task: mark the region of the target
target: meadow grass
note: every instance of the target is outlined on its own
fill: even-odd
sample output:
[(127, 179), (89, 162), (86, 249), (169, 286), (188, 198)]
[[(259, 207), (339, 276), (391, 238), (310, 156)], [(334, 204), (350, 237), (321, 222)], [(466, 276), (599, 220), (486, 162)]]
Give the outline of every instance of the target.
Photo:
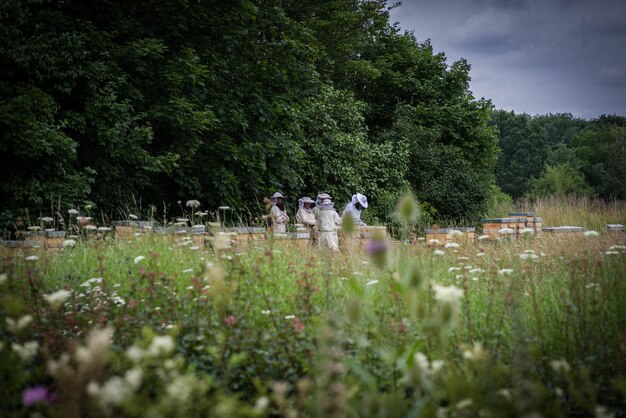
[[(164, 237), (148, 236), (131, 241), (84, 241), (55, 255), (36, 250), (28, 253), (4, 253), (0, 335), (3, 341), (1, 367), (4, 386), (2, 399), (9, 416), (25, 416), (36, 410), (63, 416), (238, 416), (496, 416), (625, 414), (626, 387), (626, 257), (624, 233), (603, 233), (596, 237), (577, 235), (547, 235), (493, 243), (481, 242), (445, 249), (441, 256), (422, 243), (404, 244), (387, 253), (384, 266), (356, 246), (334, 255), (275, 241), (217, 254), (210, 249), (179, 245)], [(25, 389), (43, 384), (58, 398), (50, 407), (20, 405)], [(113, 327), (113, 346), (107, 346), (101, 362), (79, 353), (98, 351), (97, 344), (87, 337), (93, 328)], [(464, 291), (458, 302), (437, 299), (437, 285)], [(61, 289), (73, 291), (60, 307), (54, 307), (43, 297)], [(170, 336), (176, 349), (157, 351), (155, 335)], [(31, 314), (34, 322), (18, 331), (10, 323)], [(30, 359), (21, 349), (30, 341), (38, 341), (38, 352)], [(130, 347), (143, 348), (141, 360), (131, 360)], [(130, 384), (131, 370), (143, 376), (139, 387)]]

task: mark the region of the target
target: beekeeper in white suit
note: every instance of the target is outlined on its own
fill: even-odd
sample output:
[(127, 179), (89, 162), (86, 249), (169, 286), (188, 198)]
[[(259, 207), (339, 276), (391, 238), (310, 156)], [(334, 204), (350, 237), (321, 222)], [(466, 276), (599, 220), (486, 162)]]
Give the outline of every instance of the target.
[(339, 245), (337, 231), (337, 227), (341, 225), (342, 221), (341, 217), (338, 215), (330, 198), (325, 198), (321, 200), (321, 204), (317, 205), (314, 211), (319, 232), (318, 246), (321, 251), (327, 248), (332, 251), (339, 251)]
[(356, 193), (358, 194), (353, 195), (350, 203), (347, 204), (343, 212), (343, 218), (350, 215), (353, 219), (356, 226), (367, 226), (361, 219), (361, 211), (368, 207), (367, 197), (360, 193)]
[(271, 198), (272, 206), (270, 210), (270, 215), (272, 222), (272, 230), (274, 234), (286, 234), (287, 230), (287, 224), (290, 220), (289, 216), (287, 215), (284, 203), (285, 196), (283, 196), (281, 192), (276, 192)]

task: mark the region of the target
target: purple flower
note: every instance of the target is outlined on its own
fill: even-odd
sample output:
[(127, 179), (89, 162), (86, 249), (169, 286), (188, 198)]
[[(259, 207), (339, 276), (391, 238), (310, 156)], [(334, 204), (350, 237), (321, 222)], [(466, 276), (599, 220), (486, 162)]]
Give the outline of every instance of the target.
[(31, 406), (37, 403), (42, 403), (48, 405), (52, 403), (56, 399), (56, 395), (43, 386), (34, 386), (26, 389), (23, 395), (22, 402), (23, 406)]
[(387, 249), (387, 243), (383, 240), (373, 240), (369, 242), (368, 243), (366, 247), (366, 252), (371, 256), (379, 255), (380, 253), (384, 253)]

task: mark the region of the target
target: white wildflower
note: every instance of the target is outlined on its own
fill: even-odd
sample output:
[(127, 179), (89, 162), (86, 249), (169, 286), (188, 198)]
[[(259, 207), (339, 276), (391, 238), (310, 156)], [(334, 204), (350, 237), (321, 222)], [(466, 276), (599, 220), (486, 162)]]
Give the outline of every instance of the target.
[(230, 210), (230, 207), (228, 206), (219, 206), (218, 209), (221, 210)]
[(534, 229), (526, 227), (526, 228), (521, 229), (520, 232), (523, 235), (530, 235), (535, 233)]
[(456, 404), (456, 408), (460, 410), (471, 406), (473, 403), (472, 399), (467, 398), (460, 401)]
[(111, 228), (109, 227), (99, 227), (96, 229), (100, 232), (107, 232), (111, 231)]
[(614, 255), (621, 254), (617, 251), (606, 251), (605, 254), (608, 255)]
[(477, 238), (480, 242), (481, 241), (485, 240), (489, 238), (489, 235), (481, 235)]
[(72, 239), (68, 239), (63, 241), (63, 247), (74, 247), (76, 245), (76, 241)]
[(448, 270), (448, 272), (452, 272), (461, 270), (461, 268), (459, 267), (449, 267)]
[(131, 345), (126, 351), (125, 353), (126, 357), (134, 363), (137, 363), (143, 359), (145, 355), (145, 351), (138, 346), (136, 345)]
[(556, 372), (563, 373), (568, 373), (571, 369), (571, 367), (567, 361), (563, 360), (552, 360), (550, 363), (551, 368)]
[(472, 361), (481, 361), (487, 358), (487, 353), (483, 346), (481, 342), (475, 342), (472, 347), (468, 349), (463, 352), (463, 358)]
[(4, 284), (8, 279), (8, 277), (7, 273), (3, 273), (1, 274), (0, 275), (0, 285)]
[(131, 220), (137, 220), (139, 219), (137, 215), (133, 214), (129, 214), (128, 217)]
[(530, 260), (535, 260), (539, 258), (540, 257), (535, 254), (529, 253), (523, 253), (518, 255), (520, 259), (525, 261)]
[(271, 310), (263, 310), (260, 312), (264, 315), (268, 315), (271, 314)]
[(440, 250), (434, 250), (433, 253), (433, 255), (444, 255), (445, 253), (444, 251)]
[(589, 230), (587, 231), (586, 231), (582, 234), (586, 237), (596, 237), (600, 235), (597, 231), (593, 230)]
[(38, 226), (29, 226), (27, 229), (30, 231), (39, 231), (41, 228)]
[(179, 375), (170, 383), (166, 389), (167, 394), (172, 398), (178, 402), (184, 404), (188, 402), (192, 394), (193, 389), (195, 381), (195, 377), (188, 375)]
[(146, 257), (142, 255), (138, 255), (140, 256), (135, 257), (134, 262), (134, 264), (137, 264), (144, 260)]
[(448, 232), (447, 236), (451, 238), (459, 236), (463, 236), (463, 232), (459, 230), (454, 230), (454, 229), (449, 232)]
[(6, 318), (7, 327), (9, 331), (13, 333), (17, 333), (24, 329), (31, 323), (33, 319), (32, 315), (24, 315), (16, 320), (12, 318)]
[(195, 250), (193, 251), (198, 250), (201, 248), (197, 246), (192, 246), (188, 248), (191, 250)]
[(434, 245), (438, 245), (440, 244), (440, 240), (438, 239), (430, 239), (429, 238), (428, 243)]
[(503, 228), (502, 228), (497, 232), (501, 235), (510, 235), (515, 233), (515, 230), (511, 228), (505, 227)]
[(99, 228), (95, 225), (86, 225), (85, 228), (86, 230), (91, 231), (95, 231)]
[(142, 381), (143, 373), (141, 368), (136, 367), (126, 371), (124, 378), (128, 384), (133, 390), (137, 390), (140, 386)]
[(375, 280), (371, 280), (366, 283), (366, 286), (370, 286), (378, 283), (380, 281), (373, 279)]
[(51, 217), (48, 216), (40, 218), (41, 220), (42, 221), (46, 223), (51, 223), (55, 220)]
[(190, 200), (186, 202), (186, 206), (194, 208), (200, 206), (200, 202), (197, 200)]
[(473, 268), (469, 270), (470, 275), (471, 274), (475, 274), (484, 273), (484, 270), (479, 268)]
[(498, 271), (498, 275), (512, 275), (514, 272), (514, 270), (510, 268), (505, 268)]
[(189, 268), (182, 271), (184, 273), (193, 273), (193, 268)]
[(71, 296), (72, 292), (64, 289), (61, 289), (57, 291), (47, 295), (43, 295), (43, 297), (53, 309), (57, 309)]
[(614, 245), (610, 247), (609, 246), (609, 250), (616, 251), (626, 251), (626, 246), (624, 245)]
[(296, 318), (295, 317), (295, 315), (288, 315), (284, 317), (284, 318), (288, 320)]
[(425, 237), (418, 237), (417, 240), (421, 242), (425, 241)]
[(108, 356), (109, 350), (113, 335), (113, 328), (107, 327), (108, 328), (97, 329), (93, 329), (88, 336), (85, 346), (79, 346), (76, 350), (76, 354), (75, 356), (78, 363), (85, 368), (89, 368), (95, 363), (104, 361)]
[(100, 406), (104, 409), (114, 405), (119, 405), (125, 401), (132, 393), (127, 382), (122, 378), (118, 376), (113, 376), (102, 385), (97, 391), (97, 395)]
[(150, 346), (148, 349), (148, 353), (152, 356), (158, 356), (162, 354), (169, 354), (174, 351), (175, 347), (175, 343), (172, 337), (168, 335), (162, 336), (155, 336), (152, 341)]
[(19, 357), (25, 362), (29, 362), (36, 356), (38, 351), (39, 345), (36, 341), (31, 341), (25, 343), (21, 345), (17, 343), (12, 343), (11, 347), (14, 352), (16, 352)]
[(442, 303), (457, 304), (463, 296), (463, 290), (455, 286), (445, 286), (435, 285), (433, 288), (435, 292), (435, 299)]
[(69, 215), (77, 215), (79, 213), (78, 210), (74, 209), (69, 209), (68, 212)]
[(460, 244), (454, 242), (450, 242), (445, 244), (445, 248), (459, 248), (460, 246)]
[(39, 259), (39, 257), (35, 255), (30, 255), (32, 256), (28, 256), (24, 259), (27, 261), (35, 261)]
[(261, 412), (263, 411), (269, 406), (270, 402), (269, 398), (266, 396), (262, 396), (257, 399), (255, 403), (254, 410), (256, 412)]
[(476, 255), (476, 256), (481, 257), (485, 256), (487, 254), (483, 252), (478, 252)]
[(597, 405), (595, 408), (594, 413), (594, 418), (615, 418), (615, 413), (609, 412), (606, 407), (605, 407), (601, 405)]

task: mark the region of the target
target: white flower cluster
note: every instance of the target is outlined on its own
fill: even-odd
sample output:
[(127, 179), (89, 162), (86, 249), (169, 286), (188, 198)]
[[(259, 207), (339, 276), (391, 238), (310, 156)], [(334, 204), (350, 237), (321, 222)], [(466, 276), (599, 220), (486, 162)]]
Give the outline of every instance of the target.
[(51, 307), (51, 308), (56, 310), (72, 295), (71, 291), (65, 289), (61, 289), (53, 293), (44, 295), (43, 297), (46, 301)]

